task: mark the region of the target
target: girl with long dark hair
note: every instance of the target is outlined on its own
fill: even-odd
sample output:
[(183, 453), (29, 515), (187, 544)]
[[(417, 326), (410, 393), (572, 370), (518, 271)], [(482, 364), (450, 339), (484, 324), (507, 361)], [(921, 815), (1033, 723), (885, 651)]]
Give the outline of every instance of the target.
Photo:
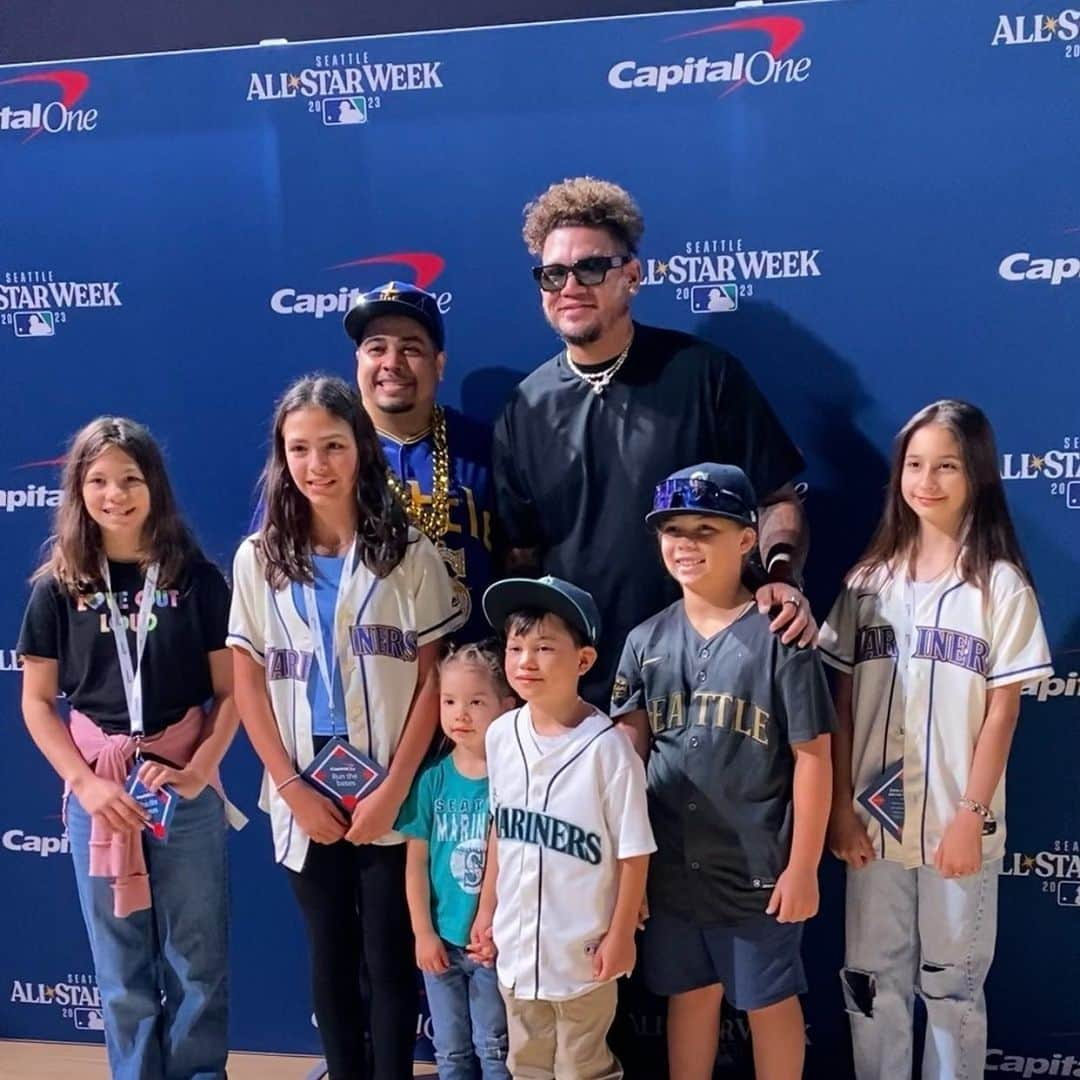
[[(28, 730), (41, 751), (65, 783), (66, 819), (82, 911), (89, 935), (100, 996), (111, 1075), (119, 1080), (171, 1077), (223, 1078), (227, 1054), (228, 906), (224, 800), (217, 768), (237, 728), (230, 658), (225, 643), (229, 606), (229, 590), (219, 570), (205, 559), (179, 514), (160, 451), (145, 427), (125, 418), (101, 417), (76, 434), (63, 470), (63, 492), (47, 557), (36, 573), (18, 644), (23, 663), (23, 711)], [(125, 789), (132, 771), (153, 792), (167, 784), (178, 798), (167, 830), (147, 830), (143, 807)], [(57, 711), (60, 691), (71, 708), (68, 724)]]
[[(265, 497), (260, 530), (242, 544), (236, 556), (229, 644), (233, 647), (239, 709), (248, 735), (266, 770), (260, 804), (271, 816), (276, 858), (286, 869), (309, 933), (316, 1018), (332, 1080), (403, 1080), (411, 1075), (417, 1008), (414, 950), (406, 900), (404, 838), (392, 828), (438, 723), (438, 699), (435, 664), (439, 641), (456, 618), (447, 576), (431, 541), (408, 526), (403, 507), (387, 483), (387, 466), (374, 429), (355, 390), (337, 378), (310, 375), (292, 384), (279, 402), (273, 422), (272, 445), (262, 480)], [(382, 783), (352, 805), (311, 782), (309, 766), (331, 744), (353, 748), (386, 773)], [(371, 1039), (372, 1067), (365, 1060), (365, 1016)]]
[(1008, 513), (991, 426), (982, 411), (962, 401), (942, 400), (921, 409), (897, 435), (883, 518), (865, 554), (850, 574), (821, 634), (822, 657), (838, 671), (836, 695), (839, 729), (833, 740), (834, 794), (829, 833), (830, 848), (847, 863), (846, 958), (842, 978), (859, 1080), (890, 1080), (912, 1074), (913, 1006), (916, 992), (927, 1006), (927, 1029), (921, 1075), (926, 1080), (983, 1076), (987, 1027), (983, 987), (993, 956), (997, 918), (997, 881), (1005, 849), (1005, 768), (1019, 712), (1021, 689), (1053, 672), (1033, 584)]

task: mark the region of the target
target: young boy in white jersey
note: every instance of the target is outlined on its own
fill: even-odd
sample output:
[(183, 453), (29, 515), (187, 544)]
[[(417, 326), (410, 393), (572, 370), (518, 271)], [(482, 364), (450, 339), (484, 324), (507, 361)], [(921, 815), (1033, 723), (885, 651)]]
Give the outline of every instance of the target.
[(484, 885), (471, 939), (475, 951), (493, 935), (499, 983), (507, 1007), (510, 1072), (521, 1080), (552, 1080), (555, 1076), (586, 1080), (618, 1080), (624, 1072), (605, 1042), (617, 1002), (616, 979), (632, 971), (636, 960), (635, 936), (650, 854), (655, 848), (646, 805), (644, 770), (628, 739), (609, 718), (578, 697), (578, 681), (595, 663), (599, 618), (592, 596), (568, 582), (547, 576), (540, 579), (508, 579), (490, 586), (482, 601), (488, 622), (506, 634), (506, 673), (511, 686), (526, 703), (493, 721), (486, 738), (493, 826)]

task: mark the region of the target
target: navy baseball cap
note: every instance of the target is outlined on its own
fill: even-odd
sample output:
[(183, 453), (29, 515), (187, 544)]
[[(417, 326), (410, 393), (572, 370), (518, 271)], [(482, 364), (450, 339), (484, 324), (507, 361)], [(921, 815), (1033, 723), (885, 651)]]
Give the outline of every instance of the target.
[(545, 576), (537, 579), (525, 578), (508, 578), (490, 585), (483, 594), (482, 603), (483, 612), (491, 626), (502, 633), (507, 617), (515, 611), (530, 608), (551, 612), (579, 630), (590, 644), (595, 645), (600, 635), (600, 615), (591, 594), (569, 582), (552, 576)]
[(344, 318), (344, 329), (358, 346), (362, 340), (364, 330), (370, 321), (381, 316), (395, 315), (408, 317), (420, 323), (428, 332), (438, 352), (443, 351), (445, 344), (445, 331), (442, 316), (434, 295), (411, 284), (391, 281), (358, 297)]
[(670, 476), (655, 488), (652, 511), (646, 515), (645, 522), (656, 528), (667, 518), (677, 513), (690, 513), (724, 517), (753, 528), (757, 528), (757, 498), (752, 485), (745, 473), (737, 466), (705, 462), (678, 471)]

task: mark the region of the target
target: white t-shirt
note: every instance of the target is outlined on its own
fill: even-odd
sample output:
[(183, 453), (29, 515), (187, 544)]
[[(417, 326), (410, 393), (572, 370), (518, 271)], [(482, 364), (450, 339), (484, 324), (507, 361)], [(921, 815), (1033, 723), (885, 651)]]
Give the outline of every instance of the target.
[[(412, 528), (403, 560), (384, 578), (377, 578), (359, 558), (341, 571), (349, 576), (334, 631), (338, 667), (344, 692), (348, 742), (387, 768), (402, 736), (417, 683), (419, 648), (444, 636), (458, 617), (445, 568), (431, 541)], [(303, 612), (295, 606), (291, 582), (274, 591), (266, 581), (263, 561), (252, 536), (242, 543), (234, 560), (233, 589), (227, 645), (242, 648), (266, 669), (267, 690), (285, 750), (301, 772), (314, 758), (311, 712), (306, 688), (308, 680), (321, 678), (312, 651), (313, 637)], [(270, 814), (277, 861), (296, 872), (303, 868), (309, 838), (297, 827), (287, 804), (264, 773), (259, 807)], [(405, 838), (391, 831), (376, 842), (399, 843)]]
[[(867, 827), (878, 856), (911, 867), (933, 864), (934, 855), (968, 783), (976, 741), (985, 718), (987, 691), (1017, 682), (1028, 685), (1052, 674), (1050, 653), (1034, 591), (1014, 565), (1000, 561), (993, 566), (988, 594), (950, 572), (929, 582), (912, 583), (905, 565), (890, 575), (885, 567), (853, 575), (845, 584), (820, 633), (819, 649), (825, 662), (853, 677), (853, 740), (852, 763), (856, 813)], [(886, 768), (899, 761), (903, 763), (904, 821), (899, 842), (858, 803), (858, 797)], [(995, 833), (982, 839), (985, 861), (1003, 856), (1005, 848), (1005, 775), (989, 804), (998, 822)]]
[(491, 800), (498, 847), (497, 901), (493, 927), (499, 981), (521, 998), (553, 1001), (577, 997), (597, 987), (591, 971), (595, 948), (610, 926), (618, 890), (619, 860), (652, 853), (656, 848), (648, 816), (644, 767), (626, 735), (602, 712), (591, 713), (562, 740), (541, 750), (535, 738), (528, 705), (497, 717), (485, 734)]

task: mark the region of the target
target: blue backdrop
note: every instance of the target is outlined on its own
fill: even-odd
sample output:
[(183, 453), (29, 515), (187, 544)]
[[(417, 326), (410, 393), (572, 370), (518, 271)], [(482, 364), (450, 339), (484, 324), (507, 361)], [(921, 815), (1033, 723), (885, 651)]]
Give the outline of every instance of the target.
[[(892, 433), (920, 405), (947, 394), (977, 401), (995, 422), (1010, 501), (1041, 592), (1057, 676), (1026, 699), (1009, 776), (1010, 828), (997, 960), (990, 979), (990, 1072), (1080, 1076), (1080, 1020), (1073, 987), (1080, 964), (1080, 817), (1075, 796), (1080, 615), (1075, 554), (1080, 523), (1080, 302), (1079, 12), (1017, 0), (988, 4), (827, 2), (0, 69), (0, 576), (3, 585), (0, 696), (12, 739), (0, 762), (0, 922), (0, 1036), (100, 1040), (95, 988), (58, 814), (58, 781), (21, 732), (13, 644), (58, 481), (57, 462), (72, 431), (98, 412), (127, 413), (149, 424), (165, 445), (177, 491), (207, 550), (226, 567), (248, 519), (274, 397), (294, 375), (314, 367), (350, 374), (353, 358), (339, 323), (350, 293), (398, 276), (439, 293), (450, 328), (445, 401), (491, 418), (514, 381), (553, 351), (519, 237), (522, 204), (556, 179), (585, 172), (616, 179), (637, 194), (648, 223), (639, 318), (697, 332), (741, 355), (806, 453), (806, 501), (814, 534), (809, 587), (820, 617), (876, 518)], [(255, 806), (257, 769), (242, 736), (225, 764), (231, 795), (255, 820), (233, 843), (233, 1046), (263, 1050), (314, 1050), (301, 927)], [(846, 1028), (836, 975), (841, 959), (841, 873), (827, 858), (823, 913), (808, 929), (810, 1074), (831, 1079), (848, 1074)], [(746, 1059), (745, 1017), (725, 1023), (721, 1071), (740, 1072)], [(643, 1041), (658, 1046), (658, 1019), (645, 1008), (631, 1017)]]

